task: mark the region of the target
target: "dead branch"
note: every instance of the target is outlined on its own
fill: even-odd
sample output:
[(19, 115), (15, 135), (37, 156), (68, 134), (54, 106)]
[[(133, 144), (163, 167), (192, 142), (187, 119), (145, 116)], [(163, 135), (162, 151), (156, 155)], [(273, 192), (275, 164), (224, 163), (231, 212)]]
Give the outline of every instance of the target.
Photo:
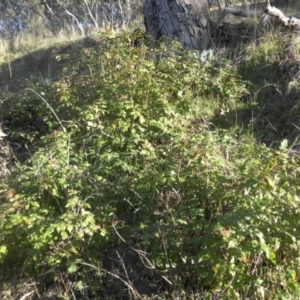
[(295, 33), (300, 33), (300, 19), (297, 18), (293, 16), (287, 17), (285, 16), (283, 12), (275, 7), (271, 6), (268, 2), (265, 11), (265, 13), (273, 17), (282, 25), (286, 27), (290, 30)]
[(231, 14), (238, 17), (258, 18), (259, 18), (263, 15), (266, 5), (265, 3), (260, 3), (248, 4), (246, 1), (245, 4), (241, 6), (226, 6), (223, 11), (218, 21), (218, 23), (223, 20), (226, 16)]
[(295, 16), (285, 16), (283, 12), (279, 9), (271, 5), (269, 1), (266, 3), (262, 2), (251, 4), (250, 5), (246, 0), (242, 6), (226, 6), (217, 22), (218, 25), (226, 16), (230, 14), (239, 17), (258, 18), (262, 18), (267, 15), (268, 15), (274, 18), (276, 23), (286, 27), (291, 31), (295, 33), (300, 33), (300, 19)]

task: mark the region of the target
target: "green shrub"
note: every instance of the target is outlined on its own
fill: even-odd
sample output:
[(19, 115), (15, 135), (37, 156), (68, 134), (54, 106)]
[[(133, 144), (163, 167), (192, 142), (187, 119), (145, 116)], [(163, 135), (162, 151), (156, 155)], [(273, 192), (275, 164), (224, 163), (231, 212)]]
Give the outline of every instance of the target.
[(131, 34), (112, 39), (104, 36), (101, 48), (85, 50), (79, 63), (72, 70), (68, 67), (62, 80), (43, 90), (39, 88), (24, 95), (21, 115), (29, 113), (23, 108), (33, 109), (31, 103), (40, 103), (33, 107), (41, 117), (48, 130), (39, 132), (40, 146), (27, 163), (22, 165), (9, 186), (11, 190), (1, 205), (0, 261), (4, 267), (11, 263), (20, 267), (29, 274), (41, 274), (50, 268), (57, 273), (65, 271), (78, 276), (84, 273), (84, 266), (97, 264), (104, 250), (117, 244), (121, 235), (126, 241), (137, 235), (141, 249), (149, 252), (149, 259), (160, 273), (173, 283), (174, 290), (188, 287), (210, 299), (217, 296), (227, 299), (250, 297), (280, 299), (298, 295), (298, 167), (283, 151), (277, 152), (256, 144), (251, 138), (235, 136), (234, 130), (218, 130), (209, 121), (215, 110), (228, 113), (246, 105), (238, 100), (248, 92), (231, 64), (220, 68), (211, 63), (201, 63), (192, 57), (177, 44), (162, 44), (158, 46), (147, 46), (143, 43), (134, 48)]

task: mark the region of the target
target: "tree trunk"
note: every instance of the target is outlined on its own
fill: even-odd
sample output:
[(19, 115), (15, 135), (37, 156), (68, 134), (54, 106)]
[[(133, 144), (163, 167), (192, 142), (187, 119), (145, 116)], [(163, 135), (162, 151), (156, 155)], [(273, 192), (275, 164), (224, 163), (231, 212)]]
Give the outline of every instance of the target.
[(146, 30), (156, 39), (158, 39), (164, 35), (172, 39), (177, 39), (187, 49), (192, 49), (203, 50), (208, 48), (211, 42), (210, 33), (209, 7), (207, 0), (146, 0), (145, 5), (144, 18)]

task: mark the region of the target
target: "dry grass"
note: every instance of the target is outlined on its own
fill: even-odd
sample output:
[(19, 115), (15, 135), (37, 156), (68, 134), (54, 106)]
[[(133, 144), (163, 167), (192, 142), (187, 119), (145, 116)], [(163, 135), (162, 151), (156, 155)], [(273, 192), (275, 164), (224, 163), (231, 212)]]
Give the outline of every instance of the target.
[(0, 37), (0, 65), (4, 63), (9, 63), (14, 60), (28, 54), (41, 49), (46, 48), (54, 44), (71, 41), (75, 41), (80, 39), (83, 37), (77, 32), (73, 32), (61, 31), (59, 34), (55, 35), (44, 29), (42, 33), (39, 28), (39, 32), (19, 32), (15, 34), (13, 38), (9, 40)]

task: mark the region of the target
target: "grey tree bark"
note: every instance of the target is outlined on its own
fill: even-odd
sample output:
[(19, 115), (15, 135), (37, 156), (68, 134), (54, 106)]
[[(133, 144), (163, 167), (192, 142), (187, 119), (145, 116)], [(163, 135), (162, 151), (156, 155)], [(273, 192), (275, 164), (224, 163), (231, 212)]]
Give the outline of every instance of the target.
[(203, 50), (209, 48), (211, 42), (210, 33), (209, 7), (207, 0), (146, 0), (144, 10), (144, 20), (146, 29), (155, 39), (159, 39), (163, 34), (171, 39), (177, 39), (187, 49), (192, 49)]

